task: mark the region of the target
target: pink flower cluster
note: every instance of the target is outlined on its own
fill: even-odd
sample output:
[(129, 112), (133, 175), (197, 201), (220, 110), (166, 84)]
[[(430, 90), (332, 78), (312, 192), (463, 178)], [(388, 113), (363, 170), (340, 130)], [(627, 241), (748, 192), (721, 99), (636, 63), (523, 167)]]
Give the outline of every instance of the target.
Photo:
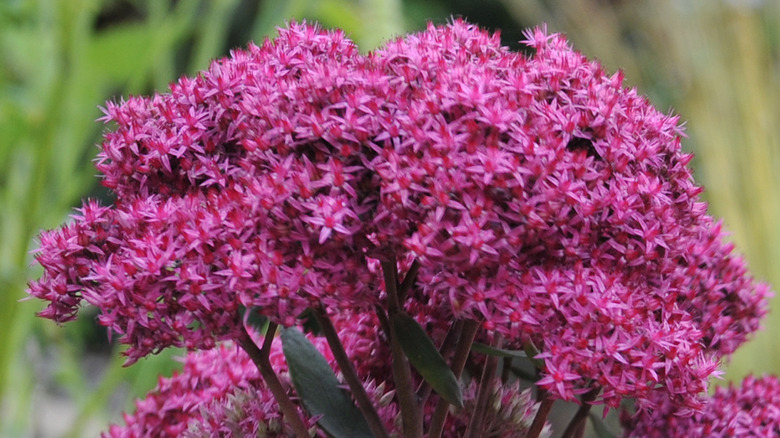
[(571, 49), (564, 38), (538, 29), (527, 33), (527, 44), (536, 51), (530, 58), (501, 46), (497, 37), (459, 20), (393, 41), (364, 57), (341, 31), (325, 31), (307, 24), (290, 24), (275, 40), (234, 52), (194, 78), (182, 78), (166, 93), (107, 104), (104, 121), (111, 124), (97, 161), (105, 185), (117, 195), (110, 209), (88, 200), (70, 225), (42, 233), (37, 258), (44, 268), (43, 278), (30, 284), (30, 294), (50, 302), (41, 315), (60, 322), (74, 319), (82, 300), (101, 308), (100, 323), (122, 335), (131, 362), (170, 345), (209, 350), (218, 341), (237, 337), (242, 328), (240, 309), (251, 308), (287, 327), (313, 304), (335, 312), (364, 312), (385, 304), (378, 260), (398, 259), (402, 275), (415, 259), (421, 270), (405, 304), (436, 325), (463, 318), (481, 321), (483, 331), (503, 335), (507, 348), (535, 347), (544, 363), (540, 385), (556, 398), (571, 399), (596, 387), (604, 389), (599, 399), (614, 407), (626, 396), (648, 403), (659, 389), (680, 404), (694, 407), (721, 355), (731, 353), (757, 326), (766, 306), (768, 287), (753, 282), (706, 212), (680, 146), (678, 118), (660, 113), (632, 89), (623, 88), (621, 74), (608, 75), (601, 66)]
[[(231, 343), (223, 343), (210, 350), (189, 352), (184, 360), (183, 370), (170, 378), (161, 378), (156, 388), (143, 399), (137, 401), (135, 413), (124, 414), (124, 425), (112, 425), (102, 438), (179, 437), (197, 438), (218, 436), (223, 437), (262, 436), (283, 438), (294, 436), (272, 395), (263, 382), (255, 366), (246, 353)], [(346, 350), (356, 364), (373, 362), (374, 375), (368, 368), (359, 368), (367, 393), (377, 407), (378, 413), (388, 431), (395, 436), (401, 433), (400, 417), (391, 382), (383, 381), (391, 374), (389, 363), (362, 347), (373, 343), (377, 326), (355, 321), (353, 326), (356, 330), (343, 337)], [(524, 437), (536, 411), (537, 404), (532, 398), (530, 389), (522, 390), (516, 385), (494, 388), (485, 423), (485, 436), (498, 437)], [(465, 408), (452, 411), (445, 424), (445, 436), (463, 436), (477, 395), (476, 384), (472, 384), (464, 392)], [(269, 359), (286, 386), (291, 387), (287, 366), (277, 339), (272, 345)], [(309, 337), (313, 343), (330, 362), (335, 372), (338, 368), (323, 338)], [(315, 420), (299, 409), (315, 437), (326, 437), (325, 433), (316, 429)], [(550, 436), (548, 425), (543, 436)]]
[[(135, 413), (124, 415), (124, 426), (114, 425), (104, 434), (103, 438), (179, 437), (190, 431), (194, 432), (208, 430), (213, 432), (213, 436), (258, 436), (259, 431), (270, 437), (282, 437), (293, 436), (289, 427), (284, 421), (276, 401), (264, 384), (255, 365), (244, 352), (234, 345), (228, 343), (217, 346), (213, 349), (189, 353), (185, 359), (183, 369), (169, 378), (160, 378), (157, 387), (143, 399), (136, 401)], [(279, 347), (270, 358), (281, 373), (286, 372), (286, 366)], [(231, 429), (229, 420), (234, 420), (232, 426), (244, 434), (237, 434)]]
[(707, 398), (704, 409), (689, 416), (677, 416), (677, 407), (668, 400), (659, 401), (660, 408), (651, 412), (641, 412), (632, 418), (624, 419), (626, 437), (641, 438), (664, 438), (705, 437), (721, 438), (732, 437), (757, 438), (768, 438), (780, 436), (780, 381), (774, 376), (755, 377), (749, 375), (738, 388), (731, 384), (728, 388), (717, 388), (713, 396)]

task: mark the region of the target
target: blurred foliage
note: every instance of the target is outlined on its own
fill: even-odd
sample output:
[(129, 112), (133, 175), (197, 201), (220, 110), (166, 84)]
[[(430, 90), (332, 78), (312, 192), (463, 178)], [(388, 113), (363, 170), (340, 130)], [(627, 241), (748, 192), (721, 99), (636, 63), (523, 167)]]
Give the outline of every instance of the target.
[[(327, 27), (341, 27), (366, 51), (395, 35), (458, 15), (500, 33), (506, 44), (518, 49), (523, 29), (545, 21), (550, 30), (565, 32), (577, 49), (600, 60), (611, 70), (624, 69), (627, 80), (661, 108), (674, 108), (688, 123), (687, 147), (698, 155), (694, 162), (698, 182), (706, 186), (711, 213), (723, 219), (757, 276), (780, 286), (780, 273), (771, 267), (780, 250), (780, 202), (776, 199), (780, 182), (778, 156), (780, 29), (780, 6), (775, 2), (755, 0), (493, 0), (477, 2), (469, 0), (266, 0), (6, 0), (0, 3), (0, 272), (0, 436), (44, 436), (38, 404), (41, 392), (60, 392), (71, 401), (71, 423), (59, 426), (60, 436), (84, 436), (91, 426), (118, 420), (117, 409), (131, 408), (130, 401), (155, 385), (158, 374), (168, 375), (177, 364), (170, 359), (181, 352), (169, 352), (123, 369), (117, 353), (97, 380), (85, 357), (107, 357), (105, 351), (114, 350), (88, 310), (78, 321), (61, 328), (33, 317), (42, 304), (32, 301), (21, 302), (26, 281), (40, 274), (30, 255), (38, 229), (59, 226), (84, 196), (106, 197), (97, 185), (91, 161), (103, 127), (93, 121), (100, 116), (98, 104), (130, 94), (163, 91), (177, 76), (203, 70), (210, 60), (252, 40), (260, 41), (289, 19), (317, 20)], [(780, 327), (780, 316), (771, 316), (763, 334), (735, 354), (727, 376), (780, 371), (780, 353), (772, 336)]]

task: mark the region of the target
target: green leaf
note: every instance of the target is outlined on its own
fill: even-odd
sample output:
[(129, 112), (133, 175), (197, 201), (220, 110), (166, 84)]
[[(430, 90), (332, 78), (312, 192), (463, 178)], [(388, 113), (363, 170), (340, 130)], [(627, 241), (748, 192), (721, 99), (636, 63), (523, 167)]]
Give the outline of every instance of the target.
[(599, 438), (617, 438), (616, 435), (611, 432), (604, 423), (599, 416), (592, 412), (588, 414), (592, 423), (594, 430), (596, 434)]
[(515, 376), (522, 380), (529, 382), (535, 382), (539, 380), (539, 376), (534, 373), (535, 372), (530, 372), (526, 370), (519, 366), (511, 365), (509, 369)]
[(423, 328), (410, 315), (403, 313), (398, 313), (391, 316), (390, 321), (393, 333), (412, 365), (423, 378), (437, 393), (451, 404), (460, 407), (464, 406), (459, 382)]
[(545, 365), (543, 359), (534, 359), (540, 352), (537, 347), (533, 344), (534, 343), (530, 341), (524, 345), (524, 350), (527, 356), (536, 367), (536, 368), (540, 370), (544, 369)]
[(496, 348), (482, 343), (475, 342), (472, 346), (472, 351), (475, 352), (487, 355), (502, 357), (517, 358), (526, 358), (529, 356), (523, 351), (509, 350)]
[(373, 436), (367, 423), (359, 409), (355, 406), (349, 393), (344, 390), (327, 361), (311, 342), (297, 328), (286, 328), (281, 331), (281, 337), (283, 344), (283, 352), (287, 361), (291, 378), (298, 395), (311, 416), (322, 416), (318, 421), (321, 427), (331, 436), (335, 438), (369, 438)]
[(312, 308), (308, 308), (299, 314), (297, 318), (300, 322), (302, 326), (304, 333), (310, 333), (316, 336), (320, 336), (322, 333), (322, 329), (319, 324), (314, 314), (314, 310)]
[(257, 311), (258, 307), (254, 307), (248, 310), (245, 306), (240, 306), (239, 310), (239, 314), (245, 325), (254, 329), (260, 334), (265, 333), (267, 329), (269, 321), (267, 317), (260, 315)]

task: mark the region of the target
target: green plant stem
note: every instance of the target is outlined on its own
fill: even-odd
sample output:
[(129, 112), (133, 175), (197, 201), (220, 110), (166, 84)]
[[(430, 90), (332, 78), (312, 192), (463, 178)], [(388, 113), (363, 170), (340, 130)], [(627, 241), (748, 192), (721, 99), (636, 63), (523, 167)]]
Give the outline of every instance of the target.
[[(491, 355), (487, 356), (482, 375), (480, 379), (475, 408), (474, 407), (467, 431), (464, 438), (477, 438), (481, 436), (482, 432), (482, 423), (490, 400), (490, 396), (493, 390), (493, 382), (496, 376), (496, 372), (499, 358)], [(500, 335), (496, 335), (496, 339), (493, 346), (496, 348), (502, 348), (503, 340)]]
[(393, 316), (401, 311), (401, 303), (398, 296), (397, 267), (395, 256), (391, 260), (381, 262), (386, 289), (388, 308), (388, 314), (390, 321), (390, 343), (392, 358), (392, 369), (401, 415), (404, 434), (404, 438), (423, 438), (423, 419), (420, 404), (414, 391), (412, 375), (409, 363), (395, 334), (394, 320)]
[(582, 435), (584, 430), (585, 422), (587, 419), (593, 402), (602, 389), (600, 387), (596, 387), (581, 397), (581, 404), (574, 416), (570, 421), (561, 438), (575, 438)]
[(278, 325), (274, 323), (269, 323), (266, 333), (262, 349), (258, 348), (245, 329), (238, 341), (239, 345), (246, 351), (257, 367), (262, 377), (278, 403), (286, 421), (292, 428), (295, 434), (296, 438), (310, 438), (308, 430), (300, 416), (296, 407), (288, 396), (287, 392), (275, 373), (269, 359), (270, 348)]
[(370, 400), (359, 378), (351, 361), (345, 351), (336, 331), (336, 330), (326, 312), (322, 307), (314, 309), (314, 315), (325, 337), (337, 363), (350, 389), (358, 407), (366, 420), (372, 432), (376, 438), (388, 438), (389, 436), (378, 414)]
[[(453, 355), (451, 368), (456, 378), (460, 378), (470, 352), (471, 348), (479, 327), (479, 322), (472, 320), (465, 320), (462, 325), (460, 336)], [(445, 399), (440, 397), (431, 420), (429, 429), (428, 438), (440, 438), (450, 405)]]
[(538, 438), (543, 430), (547, 417), (553, 405), (554, 401), (548, 397), (547, 391), (541, 390), (537, 398), (541, 402), (532, 424), (525, 438)]

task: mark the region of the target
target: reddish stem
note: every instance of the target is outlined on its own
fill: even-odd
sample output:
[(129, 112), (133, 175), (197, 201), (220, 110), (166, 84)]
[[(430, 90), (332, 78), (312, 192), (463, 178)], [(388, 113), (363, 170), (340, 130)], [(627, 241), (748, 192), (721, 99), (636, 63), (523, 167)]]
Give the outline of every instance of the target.
[[(491, 355), (487, 357), (485, 363), (480, 381), (476, 402), (465, 436), (467, 438), (476, 438), (481, 436), (483, 420), (490, 400), (490, 396), (493, 390), (493, 382), (496, 376), (497, 365), (499, 358)], [(494, 347), (501, 348), (503, 343), (502, 337), (498, 334), (494, 343)]]
[(244, 327), (242, 335), (238, 340), (238, 344), (245, 350), (257, 367), (263, 379), (279, 405), (286, 421), (292, 428), (297, 438), (310, 438), (308, 430), (300, 416), (297, 408), (292, 402), (282, 384), (275, 373), (269, 359), (271, 344), (278, 324), (270, 323), (266, 333), (262, 349), (259, 348), (251, 338)]
[(356, 372), (354, 367), (345, 350), (332, 323), (324, 309), (318, 308), (314, 310), (314, 315), (325, 337), (344, 378), (350, 389), (358, 407), (367, 421), (372, 432), (376, 438), (386, 438), (389, 436), (385, 428), (383, 423), (368, 396), (363, 385)]
[(392, 371), (401, 414), (404, 437), (409, 438), (423, 438), (423, 424), (422, 407), (418, 400), (414, 390), (414, 384), (409, 363), (395, 334), (394, 320), (393, 316), (401, 312), (401, 303), (398, 296), (397, 267), (395, 256), (389, 261), (381, 261), (385, 283), (388, 305), (388, 314), (390, 321), (390, 331), (389, 335), (392, 358)]
[[(460, 337), (453, 356), (451, 368), (456, 378), (460, 378), (471, 350), (472, 345), (479, 328), (479, 322), (471, 320), (464, 320)], [(428, 438), (439, 438), (443, 430), (450, 404), (443, 398), (440, 397), (436, 407), (430, 424)]]
[(574, 416), (570, 421), (561, 438), (574, 438), (578, 436), (581, 436), (589, 413), (593, 402), (600, 392), (602, 388), (598, 387), (581, 396), (581, 404)]
[(548, 415), (553, 405), (554, 401), (548, 397), (547, 391), (541, 391), (539, 395), (541, 402), (532, 424), (525, 438), (538, 438), (543, 430)]

